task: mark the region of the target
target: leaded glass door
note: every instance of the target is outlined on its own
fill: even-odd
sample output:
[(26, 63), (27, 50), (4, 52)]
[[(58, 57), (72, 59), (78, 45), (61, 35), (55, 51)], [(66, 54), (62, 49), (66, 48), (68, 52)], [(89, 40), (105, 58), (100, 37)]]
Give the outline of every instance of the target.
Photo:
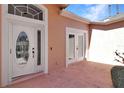
[(19, 24), (13, 24), (13, 50), (12, 48), (13, 52), (12, 50), (13, 54), (13, 77), (16, 77), (22, 75), (33, 73), (35, 72), (35, 61), (34, 63), (35, 57), (35, 53), (34, 38), (34, 29), (33, 27)]

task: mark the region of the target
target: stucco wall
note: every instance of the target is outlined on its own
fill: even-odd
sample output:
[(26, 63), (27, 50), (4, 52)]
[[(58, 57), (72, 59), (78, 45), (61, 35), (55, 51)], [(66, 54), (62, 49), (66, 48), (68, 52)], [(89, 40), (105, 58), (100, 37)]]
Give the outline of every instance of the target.
[(1, 19), (1, 4), (0, 7), (0, 87), (1, 85), (1, 22), (2, 24)]
[[(124, 64), (120, 63), (121, 62), (123, 62), (121, 58), (117, 56), (116, 57), (115, 51), (118, 50), (116, 51), (120, 53), (118, 54), (123, 57), (124, 49), (124, 28), (122, 27), (123, 28), (119, 28), (105, 31), (103, 30), (99, 30), (93, 29), (92, 32), (91, 42), (89, 52), (89, 59), (87, 60), (92, 61), (106, 64), (117, 65), (123, 65), (124, 67)], [(116, 61), (119, 60), (120, 62)]]
[[(59, 70), (60, 67), (65, 67), (66, 55), (66, 32), (65, 34), (66, 27), (78, 28), (79, 29), (88, 30), (88, 25), (85, 24), (81, 22), (75, 21), (73, 20), (59, 15), (60, 9), (55, 5), (45, 5), (48, 9), (48, 49), (49, 47), (48, 51), (49, 71), (55, 70)], [(51, 47), (52, 49), (52, 50), (50, 49)]]
[[(66, 31), (65, 33), (66, 27), (70, 27), (75, 28), (86, 30), (88, 31), (89, 26), (81, 22), (75, 21), (71, 19), (64, 17), (60, 16), (59, 14), (60, 10), (58, 6), (56, 5), (43, 5), (46, 6), (48, 9), (48, 58), (49, 72), (55, 70), (59, 70), (60, 67), (65, 67), (66, 53)], [(0, 47), (0, 84), (1, 82), (1, 50), (2, 50), (1, 46)], [(0, 45), (1, 45), (1, 26), (2, 28), (1, 21), (1, 14), (0, 17)], [(0, 6), (0, 15), (1, 13), (1, 4)], [(52, 51), (51, 49), (52, 47)]]
[(108, 25), (104, 25), (94, 24), (90, 24), (89, 27), (90, 31), (89, 29), (89, 45), (90, 47), (90, 43), (92, 34), (92, 29), (102, 30), (107, 31), (114, 29), (120, 28), (124, 27), (124, 21), (118, 21), (120, 22), (116, 22)]
[(90, 27), (91, 33), (92, 31), (91, 37), (91, 41), (89, 51), (89, 58), (88, 60), (102, 63), (106, 64), (121, 65), (123, 65), (117, 62), (116, 62), (114, 57), (116, 57), (114, 53), (116, 49), (117, 50), (122, 50), (123, 45), (124, 47), (123, 42), (123, 37), (124, 31), (123, 33), (124, 25), (124, 21), (118, 21), (120, 22), (116, 22), (108, 25), (101, 25), (91, 24)]

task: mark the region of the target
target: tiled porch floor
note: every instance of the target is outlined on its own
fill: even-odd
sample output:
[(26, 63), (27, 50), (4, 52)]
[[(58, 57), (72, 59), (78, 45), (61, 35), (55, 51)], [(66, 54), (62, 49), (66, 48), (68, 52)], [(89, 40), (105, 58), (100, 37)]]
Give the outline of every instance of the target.
[(69, 67), (65, 69), (66, 68), (61, 68), (58, 70), (52, 72), (47, 75), (41, 75), (36, 77), (29, 80), (24, 81), (16, 84), (14, 84), (8, 87), (21, 88), (45, 88), (43, 87), (52, 88), (73, 88), (71, 87), (78, 88), (87, 88), (85, 87), (92, 88), (97, 88), (101, 87), (103, 88), (112, 87), (112, 84), (110, 70), (112, 66), (108, 65), (102, 64), (91, 62), (82, 62), (74, 64), (73, 64), (69, 66)]

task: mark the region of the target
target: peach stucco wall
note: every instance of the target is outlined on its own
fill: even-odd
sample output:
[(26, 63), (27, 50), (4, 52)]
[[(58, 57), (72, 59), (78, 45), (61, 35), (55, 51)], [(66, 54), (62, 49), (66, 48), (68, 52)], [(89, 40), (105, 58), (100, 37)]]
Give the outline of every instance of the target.
[[(88, 30), (88, 25), (85, 24), (81, 22), (75, 21), (73, 20), (59, 15), (60, 9), (56, 6), (58, 5), (45, 5), (48, 9), (48, 57), (49, 71), (56, 70), (57, 70), (61, 67), (65, 67), (66, 55), (66, 32), (65, 34), (66, 27), (78, 28), (79, 29)], [(51, 47), (52, 49), (52, 50), (50, 49)]]
[(0, 6), (0, 87), (1, 85), (1, 29), (2, 31), (1, 26), (1, 22), (2, 24), (1, 19), (1, 4)]
[[(66, 27), (70, 27), (75, 28), (86, 30), (88, 31), (89, 26), (81, 22), (75, 21), (71, 19), (64, 17), (60, 16), (59, 14), (60, 10), (58, 6), (59, 5), (50, 5), (46, 4), (48, 5), (43, 5), (46, 6), (48, 9), (48, 64), (49, 72), (54, 70), (58, 70), (60, 67), (62, 67), (60, 68), (65, 67), (66, 53), (66, 31), (65, 33)], [(1, 82), (1, 48), (2, 50), (1, 46), (0, 47), (0, 84)], [(0, 16), (0, 45), (1, 45), (1, 14)], [(1, 4), (0, 6), (0, 15), (1, 13)], [(52, 47), (52, 51), (51, 49)]]

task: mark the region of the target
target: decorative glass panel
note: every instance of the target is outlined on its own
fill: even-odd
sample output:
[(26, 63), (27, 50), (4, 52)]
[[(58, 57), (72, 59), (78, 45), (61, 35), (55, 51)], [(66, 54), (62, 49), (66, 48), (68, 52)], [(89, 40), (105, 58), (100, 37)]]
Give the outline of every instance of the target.
[(29, 41), (28, 37), (25, 32), (21, 32), (18, 37), (16, 43), (16, 57), (19, 61), (20, 59), (20, 62), (23, 61), (23, 63), (27, 63), (29, 56)]
[(37, 65), (41, 65), (41, 31), (39, 29), (37, 32)]
[(21, 16), (30, 18), (39, 20), (43, 20), (43, 11), (37, 7), (31, 4), (9, 4), (8, 7), (8, 13), (11, 14)]

